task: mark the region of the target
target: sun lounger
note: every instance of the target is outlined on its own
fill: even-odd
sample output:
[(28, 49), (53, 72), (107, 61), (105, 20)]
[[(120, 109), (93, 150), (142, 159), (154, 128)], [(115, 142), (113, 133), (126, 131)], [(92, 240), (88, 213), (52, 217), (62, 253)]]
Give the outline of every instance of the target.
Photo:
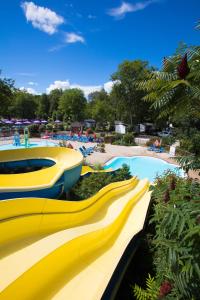
[(88, 154), (83, 150), (84, 149), (80, 147), (79, 149), (83, 156), (83, 157), (87, 157)]
[(87, 152), (85, 153), (93, 153), (94, 151), (94, 147), (90, 147), (86, 148), (85, 146), (82, 146), (83, 150)]

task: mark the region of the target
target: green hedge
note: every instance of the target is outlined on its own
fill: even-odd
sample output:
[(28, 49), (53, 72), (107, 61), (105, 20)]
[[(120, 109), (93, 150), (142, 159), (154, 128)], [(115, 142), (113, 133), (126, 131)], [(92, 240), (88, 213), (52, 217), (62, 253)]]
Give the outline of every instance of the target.
[(113, 182), (116, 182), (126, 180), (131, 178), (131, 175), (129, 169), (130, 168), (126, 165), (122, 165), (124, 166), (120, 169), (111, 174), (112, 173), (94, 173), (87, 177), (85, 177), (76, 184), (71, 191), (71, 196), (73, 200), (82, 200), (92, 196), (93, 195), (97, 193), (100, 189), (109, 184)]
[(118, 145), (131, 146), (135, 146), (136, 144), (134, 140), (135, 136), (135, 133), (131, 132), (129, 133), (127, 133), (123, 135), (121, 134), (117, 134), (115, 135), (115, 139), (113, 143), (111, 144)]

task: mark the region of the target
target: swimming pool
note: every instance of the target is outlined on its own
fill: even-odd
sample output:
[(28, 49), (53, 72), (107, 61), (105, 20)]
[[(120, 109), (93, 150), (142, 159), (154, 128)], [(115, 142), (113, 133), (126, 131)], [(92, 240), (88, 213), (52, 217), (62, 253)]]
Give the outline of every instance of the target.
[(150, 182), (153, 182), (158, 175), (162, 175), (165, 171), (169, 170), (174, 172), (175, 173), (179, 176), (184, 176), (184, 174), (183, 170), (179, 169), (179, 167), (173, 164), (168, 163), (160, 159), (151, 157), (141, 156), (136, 156), (132, 157), (117, 157), (113, 159), (106, 163), (104, 169), (108, 169), (111, 168), (115, 170), (122, 167), (123, 164), (127, 164), (129, 166), (132, 177), (136, 175), (140, 179), (148, 178)]
[[(39, 147), (48, 147), (46, 146), (54, 147), (58, 145), (52, 142), (46, 141), (42, 141), (40, 142), (33, 142), (29, 144), (28, 148)], [(19, 149), (23, 149), (25, 148), (25, 144), (21, 144), (20, 146), (16, 146), (12, 144), (6, 144), (4, 145), (0, 145), (0, 150), (10, 150)]]

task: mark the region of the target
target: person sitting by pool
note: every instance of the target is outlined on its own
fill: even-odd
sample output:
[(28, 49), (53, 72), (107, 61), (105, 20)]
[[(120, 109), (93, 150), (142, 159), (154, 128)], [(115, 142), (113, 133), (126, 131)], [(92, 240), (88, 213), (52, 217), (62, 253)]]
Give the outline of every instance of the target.
[(157, 148), (159, 148), (161, 145), (160, 139), (159, 141), (157, 138), (153, 145)]

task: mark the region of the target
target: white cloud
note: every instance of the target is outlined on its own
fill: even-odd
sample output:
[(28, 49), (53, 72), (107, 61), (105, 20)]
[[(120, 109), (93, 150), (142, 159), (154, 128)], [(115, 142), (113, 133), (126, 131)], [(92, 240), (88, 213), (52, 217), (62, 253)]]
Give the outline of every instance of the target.
[(85, 97), (88, 97), (89, 94), (96, 91), (100, 91), (102, 88), (102, 86), (101, 85), (95, 86), (83, 86), (76, 84), (72, 85), (71, 84), (71, 88), (76, 88), (81, 89), (84, 93)]
[(35, 86), (39, 85), (37, 84), (39, 83), (31, 81), (27, 83), (29, 84), (27, 85)]
[(51, 35), (55, 33), (57, 31), (57, 27), (62, 24), (64, 23), (64, 18), (58, 15), (53, 11), (47, 8), (35, 5), (33, 2), (23, 2), (21, 6), (25, 14), (27, 21), (30, 21), (34, 27)]
[(68, 43), (75, 43), (79, 42), (84, 43), (85, 41), (84, 37), (80, 35), (73, 32), (69, 33), (66, 33), (66, 35), (65, 42)]
[(109, 81), (102, 85), (89, 86), (85, 86), (77, 84), (70, 84), (69, 80), (63, 81), (61, 81), (57, 80), (46, 89), (46, 92), (49, 94), (52, 90), (57, 89), (61, 89), (63, 90), (75, 88), (81, 89), (84, 93), (84, 94), (87, 98), (89, 94), (96, 91), (99, 91), (104, 88), (106, 92), (110, 93), (112, 89), (112, 88), (117, 82), (116, 80), (115, 82)]
[(102, 88), (102, 86), (101, 85), (97, 86), (84, 86), (77, 84), (70, 84), (69, 80), (63, 81), (56, 80), (58, 81), (54, 81), (54, 83), (49, 86), (46, 90), (47, 93), (49, 93), (53, 90), (56, 89), (60, 89), (64, 90), (68, 89), (77, 88), (81, 89), (84, 93), (86, 97), (92, 92), (96, 91), (100, 91)]
[(137, 10), (142, 10), (144, 9), (151, 4), (157, 0), (150, 0), (148, 1), (142, 2), (138, 2), (134, 4), (126, 2), (122, 2), (121, 6), (108, 10), (108, 15), (112, 16), (119, 19), (124, 17), (127, 13), (134, 12), (139, 11)]
[(49, 86), (46, 90), (47, 93), (49, 93), (53, 90), (56, 89), (60, 89), (65, 90), (70, 88), (70, 82), (68, 80), (64, 81), (56, 80), (58, 81), (54, 81), (54, 83), (49, 85)]
[(104, 88), (107, 93), (110, 93), (111, 92), (113, 87), (116, 82), (112, 81), (109, 81), (104, 84)]
[(35, 89), (28, 87), (29, 88), (21, 87), (20, 88), (21, 91), (25, 91), (29, 93), (29, 94), (38, 95), (39, 94)]

